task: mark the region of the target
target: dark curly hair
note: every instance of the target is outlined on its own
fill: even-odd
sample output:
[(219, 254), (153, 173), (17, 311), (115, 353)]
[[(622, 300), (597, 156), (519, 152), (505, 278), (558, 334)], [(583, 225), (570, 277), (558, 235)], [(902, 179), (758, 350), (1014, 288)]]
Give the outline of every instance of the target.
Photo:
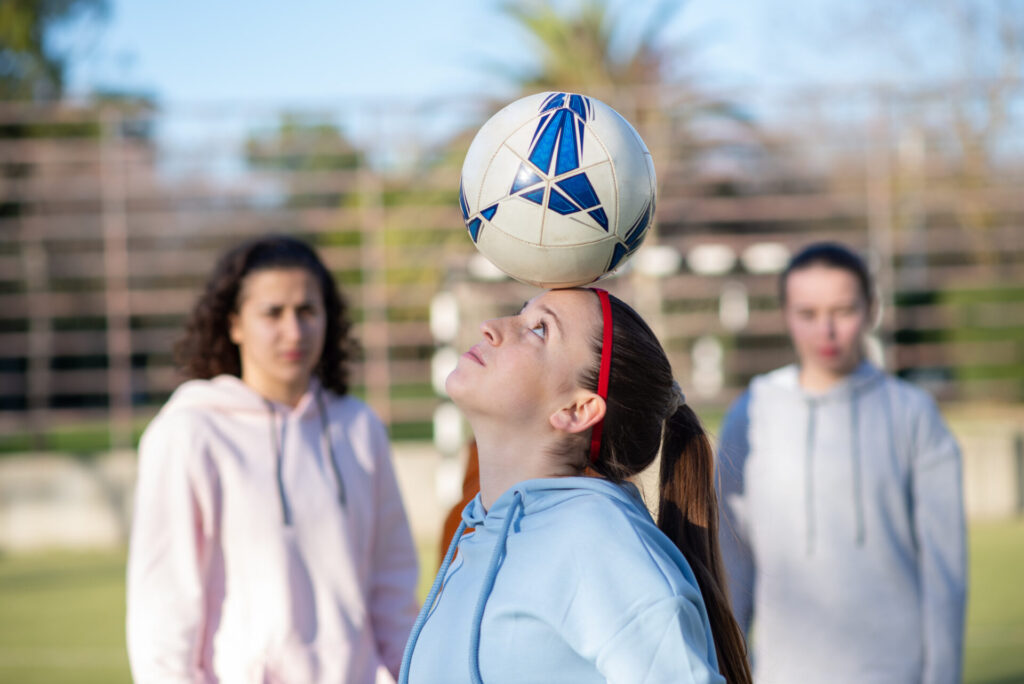
[(348, 307), (331, 274), (311, 247), (301, 240), (281, 235), (270, 235), (245, 242), (231, 249), (221, 256), (188, 318), (184, 335), (174, 346), (174, 357), (186, 376), (193, 379), (209, 379), (221, 374), (242, 375), (238, 346), (229, 339), (230, 315), (237, 312), (239, 293), (245, 278), (253, 272), (267, 269), (300, 268), (309, 272), (319, 284), (323, 300), (326, 321), (323, 351), (313, 373), (325, 387), (340, 395), (348, 393), (348, 363), (355, 350), (355, 343), (350, 337), (351, 323), (348, 318)]

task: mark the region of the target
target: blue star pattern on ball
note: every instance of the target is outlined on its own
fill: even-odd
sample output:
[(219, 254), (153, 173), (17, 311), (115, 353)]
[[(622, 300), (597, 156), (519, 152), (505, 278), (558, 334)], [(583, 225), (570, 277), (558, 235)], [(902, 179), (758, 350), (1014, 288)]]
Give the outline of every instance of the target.
[(510, 195), (521, 197), (563, 215), (585, 211), (607, 232), (609, 228), (608, 218), (592, 185), (584, 172), (579, 170), (586, 122), (593, 117), (593, 109), (589, 98), (577, 94), (555, 93), (546, 98), (540, 107), (541, 117), (534, 134), (527, 160), (521, 164), (510, 189)]
[(608, 269), (611, 270), (618, 266), (624, 257), (634, 252), (641, 245), (653, 216), (655, 207), (653, 199), (646, 204), (644, 209), (625, 236), (625, 243), (616, 243)]
[(497, 212), (498, 204), (495, 204), (481, 211), (479, 215), (470, 220), (470, 211), (466, 197), (463, 183), (460, 180), (460, 189), (459, 196), (462, 215), (473, 242), (476, 243), (483, 220), (491, 220)]
[[(593, 117), (593, 107), (589, 98), (578, 94), (554, 93), (544, 100), (539, 109), (541, 117), (533, 136), (527, 160), (522, 162), (511, 184), (509, 196), (517, 196), (563, 215), (569, 215), (585, 211), (605, 231), (609, 231), (609, 219), (585, 171), (579, 170), (586, 122)], [(460, 183), (460, 208), (471, 238), (476, 242), (483, 223), (492, 219), (498, 210), (498, 203), (491, 205), (472, 218), (464, 190)], [(633, 250), (624, 248), (624, 254)]]
[(607, 104), (586, 95), (563, 92), (546, 92), (527, 95), (503, 107), (479, 128), (467, 151), (460, 179), (459, 200), (463, 221), (477, 250), (502, 271), (521, 282), (541, 287), (571, 287), (591, 283), (616, 271), (639, 249), (653, 222), (657, 178), (651, 155), (639, 134), (629, 122)]

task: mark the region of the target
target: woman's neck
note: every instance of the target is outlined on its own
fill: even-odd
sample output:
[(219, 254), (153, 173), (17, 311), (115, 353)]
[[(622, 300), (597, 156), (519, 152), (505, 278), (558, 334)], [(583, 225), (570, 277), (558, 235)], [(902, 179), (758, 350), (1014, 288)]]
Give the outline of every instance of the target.
[(819, 367), (809, 364), (801, 365), (799, 369), (799, 383), (802, 389), (811, 393), (823, 393), (828, 391), (838, 384), (855, 371), (860, 362), (859, 360), (852, 368), (840, 370), (833, 370)]
[(311, 381), (308, 377), (292, 383), (273, 382), (258, 374), (252, 374), (246, 375), (243, 370), (241, 379), (245, 384), (266, 399), (288, 406), (294, 409), (308, 390)]
[(485, 509), (490, 509), (491, 505), (507, 490), (518, 483), (530, 479), (579, 475), (571, 467), (558, 463), (553, 455), (551, 439), (525, 437), (521, 434), (516, 436), (479, 429), (474, 426), (474, 436), (476, 440), (479, 460), (481, 500)]

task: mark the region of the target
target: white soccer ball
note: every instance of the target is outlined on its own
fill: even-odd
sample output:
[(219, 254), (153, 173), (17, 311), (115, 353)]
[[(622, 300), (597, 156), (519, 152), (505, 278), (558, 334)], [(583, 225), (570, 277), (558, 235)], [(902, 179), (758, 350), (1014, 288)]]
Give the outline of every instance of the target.
[(650, 153), (636, 130), (611, 107), (595, 99), (579, 94), (548, 92), (525, 97), (506, 106), (483, 125), (471, 143), (463, 165), (460, 192), (461, 210), (470, 235), (478, 250), (504, 272), (522, 282), (545, 288), (571, 287), (594, 282), (620, 267), (640, 246), (652, 222), (655, 208), (656, 175)]

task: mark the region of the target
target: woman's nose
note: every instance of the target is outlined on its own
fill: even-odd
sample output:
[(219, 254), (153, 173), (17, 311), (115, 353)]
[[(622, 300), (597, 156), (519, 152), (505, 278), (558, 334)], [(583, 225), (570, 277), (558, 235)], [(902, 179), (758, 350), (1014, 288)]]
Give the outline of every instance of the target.
[(833, 316), (828, 316), (825, 320), (825, 333), (828, 338), (832, 339), (836, 337), (836, 322)]
[(287, 312), (282, 317), (282, 322), (283, 332), (286, 338), (292, 340), (297, 340), (302, 338), (305, 331), (301, 320), (296, 312)]
[(499, 328), (501, 319), (492, 319), (483, 322), (480, 327), (481, 332), (485, 340), (492, 345), (496, 345), (500, 343), (501, 335)]

